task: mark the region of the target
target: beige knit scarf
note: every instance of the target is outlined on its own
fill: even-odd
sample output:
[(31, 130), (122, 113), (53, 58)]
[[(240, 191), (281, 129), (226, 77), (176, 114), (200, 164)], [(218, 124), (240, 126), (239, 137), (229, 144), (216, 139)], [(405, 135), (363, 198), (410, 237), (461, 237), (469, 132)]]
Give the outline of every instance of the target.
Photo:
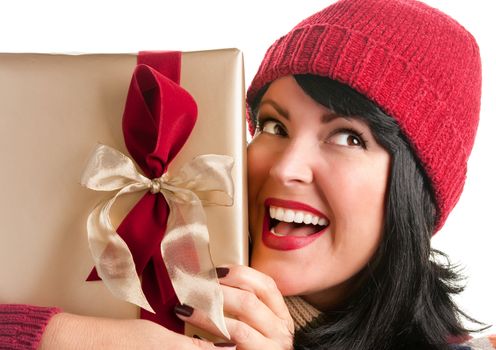
[(287, 297), (284, 298), (289, 311), (293, 319), (295, 326), (296, 331), (304, 327), (321, 314), (321, 312), (305, 301), (301, 297), (295, 296)]

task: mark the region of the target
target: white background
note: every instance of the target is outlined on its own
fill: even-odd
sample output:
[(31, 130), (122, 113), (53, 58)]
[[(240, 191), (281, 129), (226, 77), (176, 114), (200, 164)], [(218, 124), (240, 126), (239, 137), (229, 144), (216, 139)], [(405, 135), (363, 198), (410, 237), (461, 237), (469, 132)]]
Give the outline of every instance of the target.
[[(197, 50), (232, 47), (236, 47), (244, 51), (247, 84), (251, 81), (266, 49), (276, 39), (288, 31), (303, 18), (333, 2), (321, 0), (291, 2), (287, 1), (236, 0), (208, 1), (201, 0), (123, 1), (18, 0), (14, 1), (3, 1), (0, 5), (0, 52), (92, 53), (125, 53), (143, 50)], [(426, 0), (427, 3), (446, 12), (463, 24), (479, 41), (483, 62), (483, 91), (481, 117), (478, 135), (469, 164), (468, 180), (462, 198), (443, 229), (433, 239), (434, 246), (448, 253), (454, 262), (462, 265), (468, 278), (466, 290), (457, 300), (463, 309), (481, 321), (496, 325), (496, 232), (494, 221), (496, 214), (495, 158), (496, 108), (495, 96), (496, 72), (496, 41), (491, 33), (496, 33), (496, 28), (492, 1), (476, 0)], [(496, 334), (496, 326), (490, 330)]]

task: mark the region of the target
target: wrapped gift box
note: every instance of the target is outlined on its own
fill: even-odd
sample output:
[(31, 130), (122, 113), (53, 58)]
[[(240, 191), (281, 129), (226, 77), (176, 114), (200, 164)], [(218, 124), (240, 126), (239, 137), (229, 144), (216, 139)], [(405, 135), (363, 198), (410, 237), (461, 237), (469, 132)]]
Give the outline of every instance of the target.
[[(108, 145), (129, 156), (124, 143), (121, 122), (130, 80), (138, 57), (131, 54), (72, 55), (26, 54), (0, 54), (0, 158), (2, 162), (0, 209), (0, 302), (58, 306), (69, 312), (87, 315), (127, 318), (139, 317), (139, 310), (136, 306), (116, 299), (101, 282), (87, 282), (86, 278), (94, 265), (88, 246), (86, 224), (87, 217), (96, 204), (109, 197), (109, 193), (92, 191), (80, 186), (80, 177), (89, 156), (97, 143)], [(181, 84), (194, 98), (198, 107), (198, 118), (192, 133), (179, 154), (169, 166), (169, 173), (174, 174), (183, 164), (197, 155), (209, 153), (233, 156), (234, 205), (229, 207), (213, 206), (205, 207), (210, 238), (211, 253), (215, 265), (228, 263), (247, 264), (247, 224), (245, 200), (245, 129), (243, 71), (242, 54), (235, 49), (183, 53), (181, 60)], [(111, 214), (112, 222), (116, 228), (143, 193), (118, 200)]]

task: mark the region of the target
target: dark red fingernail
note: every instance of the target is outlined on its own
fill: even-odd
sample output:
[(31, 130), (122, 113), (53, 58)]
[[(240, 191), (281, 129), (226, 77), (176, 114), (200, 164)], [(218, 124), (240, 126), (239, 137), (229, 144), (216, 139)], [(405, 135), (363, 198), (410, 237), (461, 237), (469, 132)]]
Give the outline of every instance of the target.
[(233, 343), (214, 343), (214, 346), (217, 347), (234, 347), (237, 345)]
[(226, 277), (229, 272), (229, 268), (223, 267), (219, 267), (217, 268), (216, 269), (217, 277), (220, 278)]
[(193, 313), (194, 309), (188, 305), (184, 304), (180, 305), (176, 305), (174, 308), (174, 311), (175, 313), (186, 317), (190, 317)]

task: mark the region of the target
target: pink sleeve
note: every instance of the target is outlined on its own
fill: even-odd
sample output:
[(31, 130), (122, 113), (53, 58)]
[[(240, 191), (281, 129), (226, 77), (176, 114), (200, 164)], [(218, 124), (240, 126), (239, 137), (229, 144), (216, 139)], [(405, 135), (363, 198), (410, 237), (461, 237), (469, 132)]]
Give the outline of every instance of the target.
[(23, 349), (37, 349), (43, 333), (51, 317), (62, 311), (58, 308), (50, 307), (41, 307), (29, 305), (13, 304), (0, 304), (0, 349), (10, 349), (14, 350)]

